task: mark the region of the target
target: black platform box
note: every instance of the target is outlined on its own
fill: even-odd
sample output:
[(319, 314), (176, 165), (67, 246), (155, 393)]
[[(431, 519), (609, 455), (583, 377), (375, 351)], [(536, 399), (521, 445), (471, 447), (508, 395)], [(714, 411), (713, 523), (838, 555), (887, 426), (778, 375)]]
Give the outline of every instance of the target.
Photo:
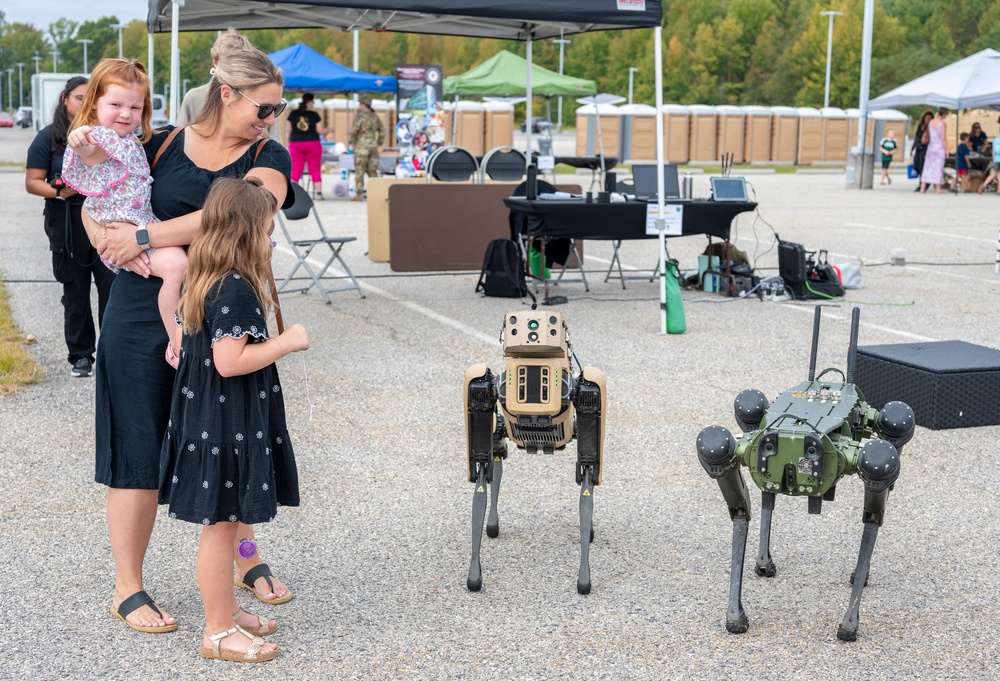
[(979, 346), (962, 341), (933, 342), (864, 346), (858, 347), (855, 382), (871, 406), (881, 408), (888, 401), (899, 400), (907, 403), (914, 410), (917, 424), (934, 430), (1000, 424), (1000, 350)]

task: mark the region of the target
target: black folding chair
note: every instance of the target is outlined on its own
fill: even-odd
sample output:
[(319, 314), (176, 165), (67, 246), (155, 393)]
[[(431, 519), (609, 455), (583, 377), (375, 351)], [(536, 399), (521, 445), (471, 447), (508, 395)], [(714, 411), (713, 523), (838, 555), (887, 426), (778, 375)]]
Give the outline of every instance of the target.
[[(306, 190), (297, 184), (292, 184), (296, 202), (291, 207), (280, 212), (277, 217), (281, 228), (297, 259), (296, 264), (276, 289), (282, 293), (300, 268), (304, 269), (312, 281), (305, 286), (287, 289), (288, 292), (300, 291), (304, 293), (316, 286), (327, 305), (332, 302), (328, 294), (336, 292), (356, 289), (363, 299), (365, 295), (359, 283), (346, 263), (341, 256), (341, 251), (345, 244), (356, 240), (355, 236), (329, 236), (323, 226), (312, 199)], [(285, 220), (292, 221), (304, 220), (311, 215), (320, 236), (296, 239), (292, 237)], [(351, 284), (327, 288), (323, 286), (324, 275), (336, 260), (343, 269), (347, 276), (330, 277), (326, 280), (350, 279)], [(325, 244), (329, 249), (329, 256), (318, 272), (308, 261), (317, 247)]]
[(487, 177), (496, 181), (520, 181), (526, 173), (526, 159), (522, 152), (509, 146), (500, 146), (491, 150), (483, 157), (480, 169), (480, 182), (483, 183)]
[(462, 182), (475, 178), (479, 170), (479, 165), (476, 159), (470, 152), (463, 148), (455, 146), (447, 146), (439, 149), (432, 153), (427, 162), (426, 177), (426, 182), (431, 184), (432, 180), (446, 182)]
[[(552, 283), (557, 284), (561, 282), (567, 270), (570, 256), (575, 256), (581, 281), (585, 284), (585, 291), (589, 292), (589, 287), (582, 263), (582, 257), (574, 239), (559, 238), (552, 240), (551, 245), (554, 249), (563, 258), (558, 276)], [(531, 240), (528, 234), (528, 221), (532, 217), (521, 211), (510, 210), (509, 223), (511, 234), (511, 238), (520, 245), (525, 264), (529, 262), (529, 254), (531, 246)], [(553, 193), (557, 191), (554, 186), (543, 180), (537, 180), (537, 189), (539, 193)], [(522, 182), (512, 191), (512, 196), (525, 196), (527, 182)], [(549, 266), (547, 262), (542, 264), (542, 275), (545, 267)], [(546, 261), (554, 254), (551, 252), (546, 255)], [(578, 281), (567, 279), (567, 283)], [(554, 260), (554, 264), (559, 260)]]

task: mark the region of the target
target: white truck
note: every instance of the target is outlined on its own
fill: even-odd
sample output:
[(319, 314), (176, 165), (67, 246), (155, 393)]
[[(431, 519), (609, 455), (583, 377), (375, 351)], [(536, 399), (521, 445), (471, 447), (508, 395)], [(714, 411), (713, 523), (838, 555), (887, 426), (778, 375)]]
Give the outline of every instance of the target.
[[(36, 132), (51, 123), (59, 98), (69, 79), (78, 76), (87, 77), (83, 74), (67, 73), (36, 73), (31, 78), (33, 114), (32, 119)], [(152, 94), (153, 110), (151, 123), (154, 128), (166, 125), (167, 119), (165, 115), (166, 103), (165, 96), (158, 94)]]

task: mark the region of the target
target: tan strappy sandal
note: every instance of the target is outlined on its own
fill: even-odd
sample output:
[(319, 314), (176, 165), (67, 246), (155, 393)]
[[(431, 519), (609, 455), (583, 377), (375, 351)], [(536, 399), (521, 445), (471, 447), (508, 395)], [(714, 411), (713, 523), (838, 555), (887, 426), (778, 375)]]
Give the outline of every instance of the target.
[(237, 621), (241, 614), (246, 614), (257, 618), (258, 623), (258, 627), (254, 629), (248, 629), (249, 633), (259, 637), (267, 636), (276, 632), (279, 628), (277, 622), (273, 628), (270, 625), (268, 619), (262, 616), (251, 613), (249, 613), (241, 608), (233, 616), (234, 621)]
[[(263, 639), (255, 636), (238, 625), (230, 629), (216, 634), (207, 634), (212, 644), (212, 648), (208, 649), (203, 646), (199, 647), (202, 658), (248, 663), (255, 663), (268, 661), (277, 657), (278, 653), (277, 649), (267, 653), (260, 653), (260, 649), (264, 643)], [(220, 640), (237, 633), (243, 634), (251, 640), (246, 653), (242, 653), (224, 650), (220, 650)]]

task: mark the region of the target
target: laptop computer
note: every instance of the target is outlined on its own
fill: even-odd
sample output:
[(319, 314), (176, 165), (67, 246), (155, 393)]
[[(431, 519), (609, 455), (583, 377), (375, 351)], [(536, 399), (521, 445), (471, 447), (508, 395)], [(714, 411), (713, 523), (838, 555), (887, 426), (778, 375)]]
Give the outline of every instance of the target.
[[(653, 202), (657, 200), (657, 169), (655, 165), (634, 165), (632, 169), (636, 200)], [(672, 164), (663, 164), (664, 176), (664, 200), (675, 200), (680, 198), (680, 191), (677, 166)]]
[(749, 202), (746, 187), (745, 178), (741, 177), (711, 177), (712, 199), (715, 202)]

